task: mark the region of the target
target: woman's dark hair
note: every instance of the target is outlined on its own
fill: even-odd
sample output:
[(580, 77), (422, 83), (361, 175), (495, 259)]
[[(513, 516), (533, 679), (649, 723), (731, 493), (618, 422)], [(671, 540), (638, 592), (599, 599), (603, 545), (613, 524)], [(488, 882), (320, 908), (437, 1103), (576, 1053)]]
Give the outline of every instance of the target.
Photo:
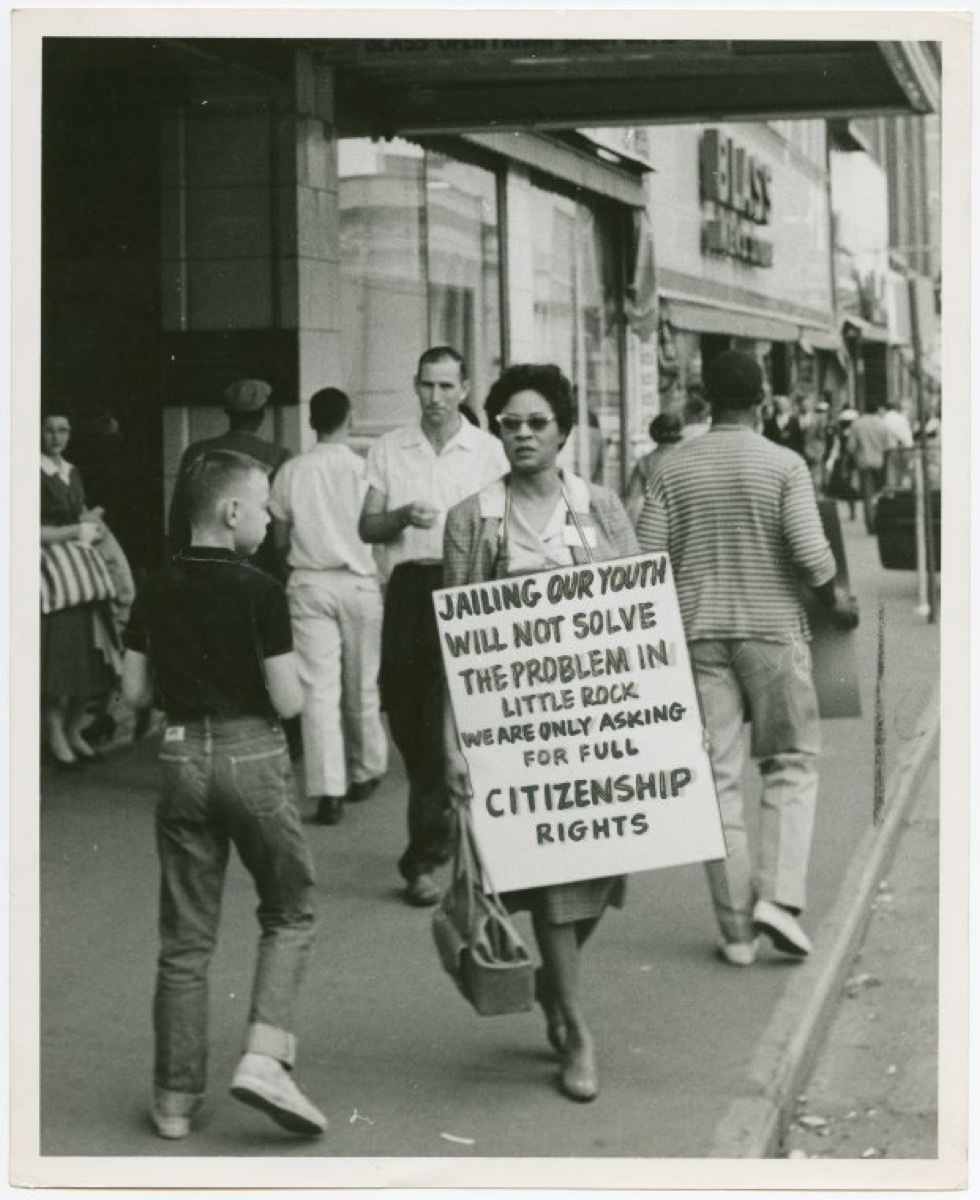
[(40, 415), (40, 422), (42, 426), (47, 419), (54, 417), (62, 417), (74, 424), (74, 417), (73, 406), (67, 402), (62, 402), (55, 398), (46, 398), (42, 401)]
[(560, 432), (566, 439), (574, 424), (575, 410), (571, 383), (555, 364), (516, 364), (505, 369), (490, 390), (485, 403), (485, 407), (491, 430), (499, 436), (496, 419), (513, 396), (528, 389), (537, 393), (548, 403), (555, 417)]
[(650, 438), (658, 444), (676, 443), (682, 440), (683, 434), (683, 421), (680, 415), (674, 412), (663, 412), (654, 417), (650, 423), (648, 431)]

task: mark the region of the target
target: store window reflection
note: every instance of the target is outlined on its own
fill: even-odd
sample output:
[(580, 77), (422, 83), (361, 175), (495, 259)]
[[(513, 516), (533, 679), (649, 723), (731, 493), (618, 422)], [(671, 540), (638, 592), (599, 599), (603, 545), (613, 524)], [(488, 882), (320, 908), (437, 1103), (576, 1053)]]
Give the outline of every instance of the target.
[(501, 368), (500, 255), (495, 174), (399, 139), (377, 142), (366, 139), (341, 139), (338, 147), (343, 321), (342, 356), (345, 389), (356, 399), (358, 433), (377, 434), (413, 417), (417, 409), (410, 379), (421, 350), (432, 344), (451, 344), (463, 354), (469, 366), (477, 404)]
[(558, 364), (568, 374), (576, 389), (578, 424), (562, 457), (567, 467), (615, 489), (621, 485), (622, 374), (621, 367), (620, 272), (619, 245), (615, 223), (600, 210), (566, 196), (535, 187), (533, 193), (535, 339), (543, 357)]

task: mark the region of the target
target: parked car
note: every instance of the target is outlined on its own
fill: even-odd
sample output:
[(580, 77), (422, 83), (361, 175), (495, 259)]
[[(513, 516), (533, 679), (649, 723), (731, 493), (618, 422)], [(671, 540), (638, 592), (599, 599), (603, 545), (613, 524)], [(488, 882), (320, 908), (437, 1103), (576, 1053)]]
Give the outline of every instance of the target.
[[(887, 452), (885, 464), (885, 485), (878, 497), (876, 507), (876, 527), (880, 561), (883, 567), (891, 569), (914, 570), (917, 566), (915, 472), (914, 462), (920, 451), (917, 447), (894, 449)], [(934, 564), (937, 570), (941, 567), (941, 467), (939, 446), (928, 446), (927, 451), (927, 475), (931, 501), (934, 554)]]

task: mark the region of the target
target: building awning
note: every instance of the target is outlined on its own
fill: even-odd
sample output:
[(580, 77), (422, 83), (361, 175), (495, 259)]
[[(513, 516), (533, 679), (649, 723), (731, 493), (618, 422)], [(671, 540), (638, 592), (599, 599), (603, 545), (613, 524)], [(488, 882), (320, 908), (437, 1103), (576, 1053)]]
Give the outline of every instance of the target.
[(416, 41), (408, 39), (351, 39), (312, 43), (320, 60), (336, 67), (340, 132), (358, 135), (416, 134), (491, 128), (567, 128), (660, 122), (782, 119), (860, 115), (864, 113), (919, 113), (937, 110), (940, 96), (939, 57), (929, 43), (861, 41), (643, 40), (558, 40), (455, 39)]
[(798, 339), (802, 347), (807, 350), (819, 350), (840, 353), (844, 349), (841, 334), (836, 330), (800, 325)]
[(644, 170), (626, 162), (613, 163), (590, 150), (584, 141), (564, 141), (557, 136), (525, 131), (465, 133), (462, 140), (531, 167), (537, 171), (597, 195), (640, 209), (646, 206), (646, 197), (642, 182)]
[(886, 345), (890, 342), (887, 328), (875, 325), (859, 317), (848, 315), (842, 320), (842, 329), (846, 333), (849, 327), (859, 334), (862, 341)]
[(308, 92), (308, 102), (343, 136), (391, 137), (487, 130), (588, 128), (659, 123), (849, 117), (876, 114), (912, 114), (938, 111), (941, 91), (941, 56), (936, 42), (853, 40), (770, 40), (523, 38), (274, 38), (47, 37), (44, 62), (72, 71), (121, 70), (138, 74), (148, 88), (159, 86), (169, 95), (174, 69), (203, 70), (209, 63), (228, 65), (284, 83), (292, 78), (297, 50), (333, 72), (333, 88)]
[(816, 348), (837, 349), (838, 344), (830, 330), (820, 330), (776, 317), (766, 313), (699, 303), (661, 291), (661, 316), (677, 329), (698, 333), (716, 334), (762, 341), (797, 342), (805, 329), (809, 343)]

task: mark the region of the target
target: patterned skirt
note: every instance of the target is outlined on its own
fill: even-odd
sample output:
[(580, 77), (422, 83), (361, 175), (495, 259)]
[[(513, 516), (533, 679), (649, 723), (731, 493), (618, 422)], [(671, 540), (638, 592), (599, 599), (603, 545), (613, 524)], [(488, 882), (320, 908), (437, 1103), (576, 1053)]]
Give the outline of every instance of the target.
[(526, 911), (550, 924), (561, 925), (598, 919), (609, 905), (622, 909), (625, 900), (626, 876), (614, 876), (526, 889), (501, 894), (501, 899), (510, 912)]

